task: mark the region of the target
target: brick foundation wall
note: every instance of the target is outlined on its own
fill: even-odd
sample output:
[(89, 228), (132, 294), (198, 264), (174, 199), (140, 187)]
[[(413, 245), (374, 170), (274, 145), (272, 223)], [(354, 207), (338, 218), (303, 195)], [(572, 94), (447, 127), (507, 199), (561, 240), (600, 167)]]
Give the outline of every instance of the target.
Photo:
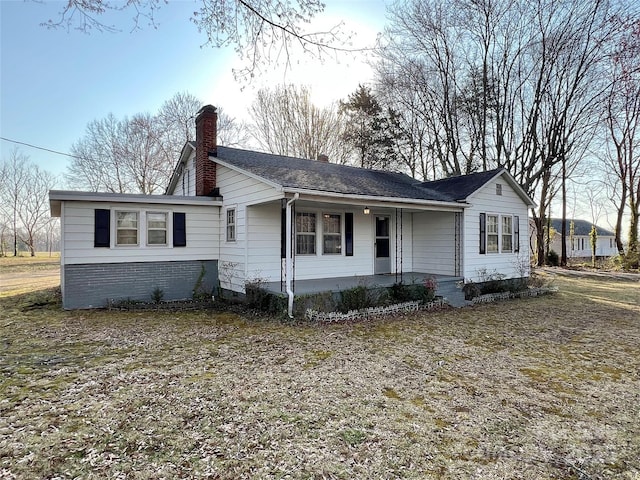
[(202, 282), (202, 289), (210, 292), (216, 289), (218, 282), (218, 265), (216, 260), (204, 261), (174, 261), (123, 263), (64, 265), (63, 308), (68, 309), (99, 308), (107, 306), (109, 302), (116, 302), (130, 299), (137, 301), (151, 301), (152, 292), (157, 288), (163, 290), (163, 301), (192, 299), (194, 288), (204, 265), (205, 273)]

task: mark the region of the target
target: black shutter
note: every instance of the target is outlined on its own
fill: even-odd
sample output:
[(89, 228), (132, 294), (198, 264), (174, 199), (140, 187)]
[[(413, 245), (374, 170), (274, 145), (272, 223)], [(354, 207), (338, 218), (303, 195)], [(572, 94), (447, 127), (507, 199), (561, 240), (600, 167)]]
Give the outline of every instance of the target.
[(287, 200), (283, 199), (281, 203), (281, 226), (280, 224), (281, 230), (281, 258), (286, 258), (286, 204)]
[(183, 212), (173, 212), (173, 247), (186, 247), (186, 214)]
[(345, 213), (345, 256), (353, 256), (353, 213)]
[(519, 252), (520, 240), (519, 216), (515, 216), (513, 217), (514, 229), (514, 252)]
[(110, 210), (106, 209), (95, 209), (94, 212), (95, 221), (94, 230), (94, 247), (110, 247)]
[(480, 234), (479, 243), (479, 254), (486, 254), (486, 213), (480, 213), (479, 222), (479, 236)]

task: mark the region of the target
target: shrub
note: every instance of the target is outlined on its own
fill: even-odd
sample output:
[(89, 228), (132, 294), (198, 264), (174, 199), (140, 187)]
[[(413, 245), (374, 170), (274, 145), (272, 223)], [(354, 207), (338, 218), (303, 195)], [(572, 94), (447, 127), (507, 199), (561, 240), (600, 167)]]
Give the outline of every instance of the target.
[(481, 289), (479, 285), (472, 281), (462, 284), (462, 290), (465, 295), (465, 300), (470, 300), (481, 295)]
[(337, 309), (345, 313), (352, 310), (357, 310), (367, 308), (372, 306), (374, 302), (372, 300), (367, 289), (363, 286), (358, 286), (341, 292), (341, 299)]
[(554, 250), (550, 250), (547, 254), (546, 259), (546, 264), (550, 266), (559, 266), (559, 255)]
[(152, 291), (151, 298), (154, 304), (155, 303), (161, 303), (163, 299), (164, 295), (164, 294), (163, 290), (158, 287), (157, 287)]

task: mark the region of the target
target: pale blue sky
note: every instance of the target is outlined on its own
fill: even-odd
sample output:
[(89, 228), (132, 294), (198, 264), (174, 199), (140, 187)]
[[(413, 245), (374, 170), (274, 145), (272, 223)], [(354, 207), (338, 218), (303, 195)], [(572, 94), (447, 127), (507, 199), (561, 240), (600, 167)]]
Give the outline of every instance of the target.
[[(206, 39), (189, 19), (198, 6), (197, 0), (173, 1), (162, 7), (156, 16), (157, 30), (149, 27), (131, 32), (131, 12), (112, 17), (122, 31), (111, 33), (51, 30), (39, 25), (49, 19), (56, 19), (63, 5), (61, 1), (0, 0), (0, 100), (0, 136), (68, 153), (72, 143), (83, 135), (87, 123), (112, 113), (119, 118), (139, 112), (155, 112), (164, 101), (180, 91), (187, 91), (237, 117), (246, 118), (247, 109), (258, 87), (286, 81), (310, 85), (319, 103), (343, 99), (360, 84), (370, 80), (370, 72), (358, 57), (342, 57), (337, 65), (332, 60), (322, 65), (303, 60), (284, 75), (280, 69), (264, 75), (242, 90), (233, 79), (230, 69), (239, 62), (233, 50), (202, 47)], [(334, 25), (343, 19), (354, 34), (354, 44), (361, 46), (370, 45), (384, 25), (385, 0), (330, 0), (320, 20), (325, 25)], [(69, 158), (26, 147), (20, 147), (37, 165), (59, 174), (65, 170)], [(1, 159), (7, 159), (15, 144), (0, 140)]]

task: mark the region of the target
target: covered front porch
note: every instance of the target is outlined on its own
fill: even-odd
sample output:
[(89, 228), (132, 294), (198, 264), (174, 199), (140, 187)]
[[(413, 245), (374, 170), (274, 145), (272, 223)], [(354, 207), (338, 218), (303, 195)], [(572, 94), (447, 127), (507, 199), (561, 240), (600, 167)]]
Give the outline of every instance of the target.
[[(463, 278), (457, 276), (416, 272), (404, 272), (396, 274), (357, 275), (340, 277), (332, 277), (316, 279), (300, 280), (293, 281), (293, 288), (295, 295), (304, 295), (328, 292), (337, 293), (360, 286), (372, 289), (379, 288), (389, 288), (396, 284), (401, 282), (406, 285), (421, 283), (427, 278), (435, 278), (437, 282), (436, 296), (446, 297), (453, 306), (459, 306), (464, 300), (464, 295), (457, 285)], [(278, 294), (286, 292), (284, 282), (267, 282), (263, 286), (267, 291)]]

